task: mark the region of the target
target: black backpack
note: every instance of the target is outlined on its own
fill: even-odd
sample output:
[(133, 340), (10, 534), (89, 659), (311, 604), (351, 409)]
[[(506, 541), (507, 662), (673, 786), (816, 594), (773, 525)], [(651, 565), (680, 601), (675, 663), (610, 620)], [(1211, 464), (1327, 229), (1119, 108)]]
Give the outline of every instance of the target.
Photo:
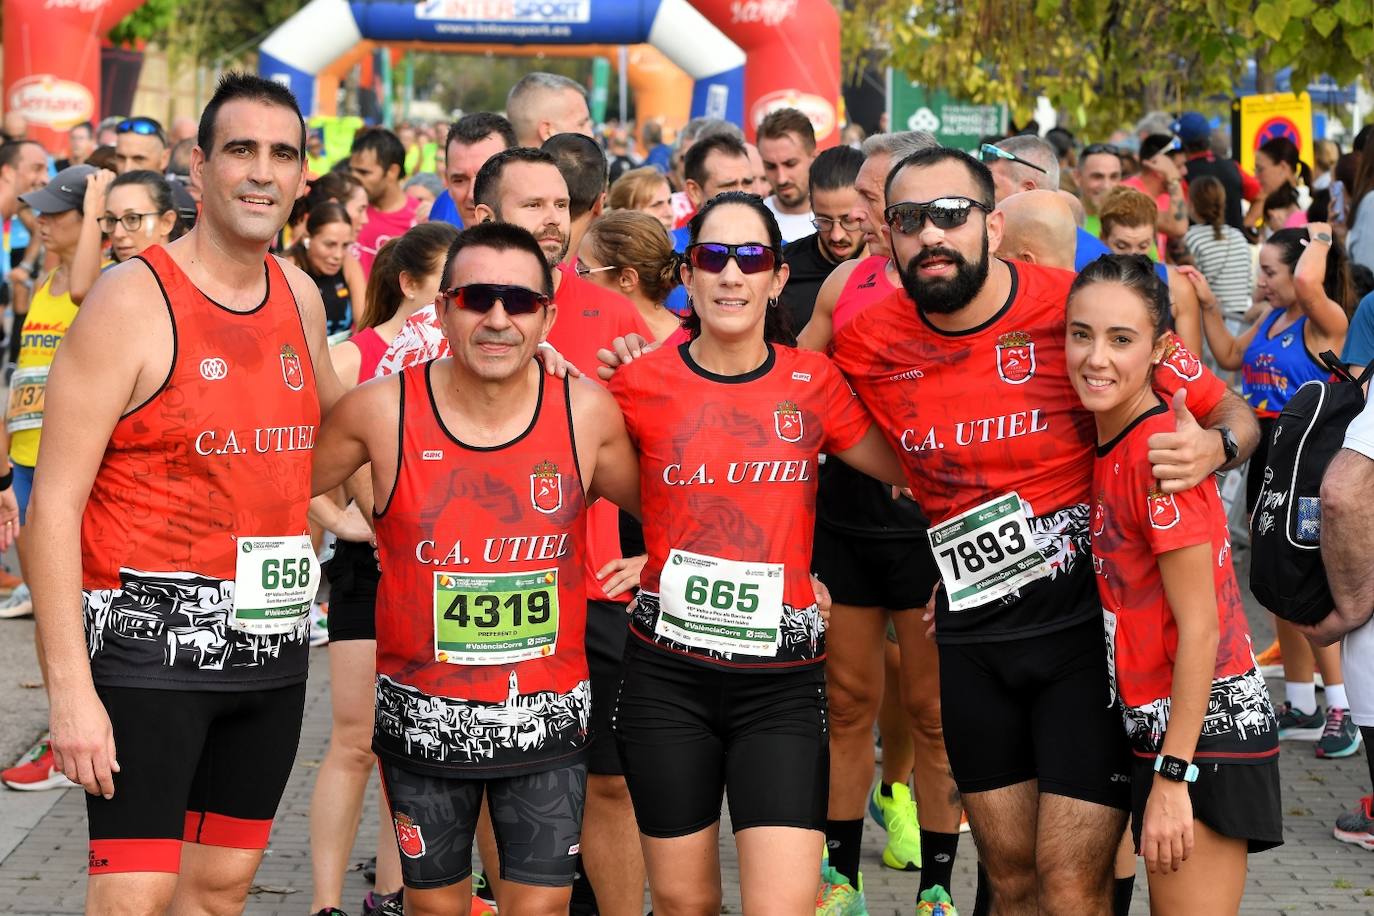
[(1374, 362), (1356, 379), (1330, 350), (1321, 354), (1322, 363), (1337, 377), (1335, 381), (1308, 381), (1296, 391), (1274, 423), (1261, 488), (1251, 521), (1251, 548), (1250, 587), (1259, 602), (1279, 617), (1300, 624), (1314, 624), (1324, 619), (1335, 606), (1320, 553), (1321, 519), (1320, 488), (1327, 466), (1343, 445), (1346, 429), (1365, 407), (1364, 383), (1374, 374)]

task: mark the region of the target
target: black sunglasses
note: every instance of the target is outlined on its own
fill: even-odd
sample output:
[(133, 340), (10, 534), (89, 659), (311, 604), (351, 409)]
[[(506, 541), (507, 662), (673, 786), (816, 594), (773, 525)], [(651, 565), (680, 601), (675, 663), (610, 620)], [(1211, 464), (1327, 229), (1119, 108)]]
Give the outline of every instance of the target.
[(1115, 145), (1104, 143), (1094, 143), (1084, 148), (1079, 158), (1085, 158), (1092, 155), (1103, 154), (1109, 154), (1122, 159), (1122, 151)]
[(121, 121), (116, 127), (117, 134), (133, 133), (146, 136), (156, 136), (165, 142), (165, 134), (160, 124), (152, 119), (144, 117), (133, 117)]
[(504, 284), (474, 283), (442, 291), (439, 296), (449, 304), (486, 314), (491, 310), (497, 301), (501, 302), (507, 315), (519, 315), (530, 314), (550, 304), (550, 296), (522, 286)]
[(981, 158), (984, 163), (1000, 160), (1012, 161), (1036, 170), (1044, 174), (1048, 174), (1047, 169), (1026, 160), (991, 143), (983, 143), (980, 148)]
[(772, 270), (778, 262), (777, 252), (771, 247), (758, 243), (750, 243), (735, 245), (705, 242), (689, 245), (686, 250), (687, 259), (693, 267), (712, 273), (720, 273), (724, 271), (730, 259), (734, 259), (743, 274), (753, 274)]
[(988, 213), (993, 209), (989, 205), (964, 197), (944, 197), (923, 203), (904, 202), (891, 205), (884, 212), (885, 221), (895, 231), (905, 235), (916, 235), (921, 231), (927, 219), (938, 229), (946, 230), (958, 227), (966, 223), (970, 214), (976, 209)]

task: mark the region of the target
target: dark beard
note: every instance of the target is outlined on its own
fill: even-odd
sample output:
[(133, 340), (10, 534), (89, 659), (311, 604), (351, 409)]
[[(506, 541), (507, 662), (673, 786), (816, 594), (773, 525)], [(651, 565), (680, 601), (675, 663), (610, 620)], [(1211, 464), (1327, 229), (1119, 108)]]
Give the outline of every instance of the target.
[[(972, 265), (958, 252), (946, 248), (924, 249), (898, 270), (904, 290), (922, 312), (938, 314), (951, 314), (967, 306), (983, 287), (989, 273), (989, 242), (984, 234), (980, 261)], [(947, 258), (955, 264), (956, 274), (952, 278), (926, 281), (920, 278), (918, 271), (920, 265), (936, 257)]]

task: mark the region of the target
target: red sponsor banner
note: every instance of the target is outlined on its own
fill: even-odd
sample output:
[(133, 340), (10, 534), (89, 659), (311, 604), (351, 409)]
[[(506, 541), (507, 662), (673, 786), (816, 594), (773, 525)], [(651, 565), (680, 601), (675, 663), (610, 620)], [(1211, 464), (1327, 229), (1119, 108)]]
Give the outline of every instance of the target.
[(836, 145), (839, 137), (840, 86), (839, 17), (830, 0), (693, 0), (693, 5), (745, 52), (745, 133), (752, 143), (757, 125), (772, 109), (794, 107), (808, 115), (814, 125), (819, 149)]
[(64, 154), (67, 147), (66, 131), (75, 124), (97, 118), (100, 93), (100, 45), (109, 28), (141, 4), (142, 0), (5, 0), (4, 33), (3, 109), (22, 113), (29, 122), (29, 137), (43, 143), (51, 153)]

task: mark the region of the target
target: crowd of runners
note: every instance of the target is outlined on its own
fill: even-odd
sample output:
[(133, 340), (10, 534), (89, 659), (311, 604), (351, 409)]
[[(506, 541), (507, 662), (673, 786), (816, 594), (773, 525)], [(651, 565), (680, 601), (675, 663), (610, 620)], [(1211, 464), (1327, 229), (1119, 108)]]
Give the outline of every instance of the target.
[[(149, 117), (75, 128), (67, 162), (13, 133), (0, 148), (0, 217), (35, 234), (6, 252), (15, 319), (0, 509), (0, 549), (18, 542), (24, 577), (0, 615), (34, 614), (52, 731), (2, 779), (13, 789), (84, 787), (90, 827), (88, 913), (242, 912), (297, 753), (311, 646), (327, 645), (333, 723), (310, 811), (311, 914), (643, 914), (719, 914), (721, 806), (728, 805), (745, 914), (866, 914), (860, 856), (866, 815), (883, 829), (882, 866), (920, 873), (917, 916), (955, 916), (952, 880), (961, 832), (971, 829), (978, 861), (976, 895), (956, 903), (965, 914), (1126, 914), (1143, 857), (1152, 913), (1238, 913), (1250, 856), (1283, 843), (1279, 742), (1308, 740), (1319, 758), (1351, 757), (1374, 733), (1374, 537), (1359, 520), (1374, 491), (1374, 408), (1355, 421), (1331, 470), (1323, 545), (1335, 608), (1310, 627), (1278, 620), (1275, 646), (1253, 647), (1232, 555), (1250, 514), (1276, 505), (1263, 471), (1276, 420), (1303, 381), (1327, 379), (1323, 350), (1362, 368), (1374, 355), (1374, 155), (1325, 149), (1318, 177), (1285, 139), (1261, 146), (1253, 177), (1217, 151), (1202, 114), (1152, 115), (1123, 144), (1081, 143), (1064, 129), (989, 138), (971, 155), (919, 131), (879, 134), (821, 151), (807, 116), (787, 107), (763, 118), (752, 144), (728, 121), (694, 119), (669, 147), (652, 131), (641, 163), (612, 131), (606, 153), (577, 82), (538, 72), (512, 86), (504, 113), (467, 113), (429, 146), (380, 126), (360, 129), (348, 150), (320, 150), (288, 89), (250, 75), (225, 75), (197, 124), (164, 126)], [(342, 890), (358, 831), (376, 839), (373, 892), (349, 911)], [(1369, 796), (1335, 822), (1335, 838), (1374, 849)], [(372, 772), (381, 772), (381, 811), (363, 809)], [(1285, 696), (1272, 703), (1264, 677), (1282, 674)]]

